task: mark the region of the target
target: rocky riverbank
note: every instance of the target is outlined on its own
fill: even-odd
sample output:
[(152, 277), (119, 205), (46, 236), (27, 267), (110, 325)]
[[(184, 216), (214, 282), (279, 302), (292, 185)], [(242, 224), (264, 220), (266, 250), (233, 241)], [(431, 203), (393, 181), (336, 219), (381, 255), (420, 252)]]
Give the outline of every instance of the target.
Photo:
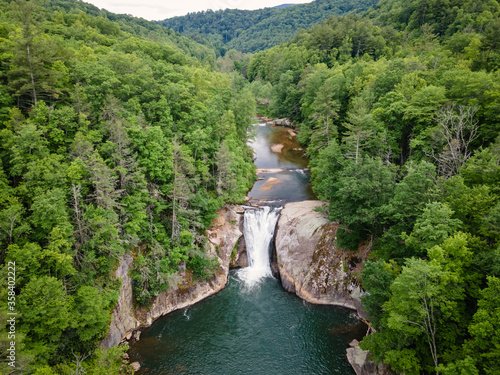
[(323, 213), (317, 211), (324, 203), (320, 201), (307, 201), (286, 203), (282, 211), (278, 224), (275, 242), (278, 268), (282, 284), (285, 290), (295, 293), (301, 298), (311, 303), (337, 305), (357, 310), (360, 316), (364, 317), (360, 302), (361, 290), (357, 279), (362, 266), (362, 260), (359, 253), (341, 249), (336, 246), (336, 233), (339, 225), (329, 222)]
[[(311, 303), (343, 306), (357, 311), (359, 317), (363, 319), (368, 318), (363, 310), (360, 298), (362, 293), (359, 283), (359, 277), (362, 267), (362, 263), (367, 257), (369, 253), (369, 245), (362, 246), (356, 251), (340, 249), (336, 243), (336, 235), (338, 228), (338, 224), (329, 222), (325, 215), (318, 211), (325, 203), (320, 201), (304, 201), (287, 203), (282, 210), (278, 221), (275, 241), (277, 264), (282, 285), (285, 290), (295, 293), (301, 298)], [(382, 363), (377, 365), (371, 359), (368, 351), (361, 350), (356, 339), (346, 351), (347, 358), (357, 375), (390, 375), (394, 374), (388, 365)]]
[[(336, 245), (335, 238), (338, 226), (328, 221), (325, 215), (317, 210), (325, 203), (313, 200), (287, 203), (282, 210), (278, 223), (275, 237), (276, 267), (284, 289), (311, 303), (341, 306), (356, 310), (361, 318), (366, 318), (360, 301), (361, 291), (357, 278), (360, 272), (363, 255), (367, 251), (356, 252), (339, 249)], [(244, 207), (227, 205), (219, 210), (219, 214), (206, 233), (210, 243), (210, 253), (218, 258), (220, 265), (214, 276), (207, 281), (195, 282), (186, 277), (176, 287), (170, 289), (153, 300), (148, 308), (133, 306), (132, 281), (130, 275), (133, 259), (132, 254), (126, 254), (115, 273), (122, 281), (118, 303), (113, 312), (113, 317), (107, 337), (101, 342), (101, 347), (110, 347), (126, 340), (138, 340), (141, 328), (149, 326), (158, 318), (175, 310), (190, 306), (216, 293), (225, 287), (230, 267), (243, 267), (247, 266), (245, 245), (242, 230)], [(347, 358), (358, 375), (390, 374), (385, 366), (379, 367), (369, 360), (368, 352), (362, 351), (357, 344), (347, 350)]]
[(389, 365), (382, 363), (376, 364), (370, 357), (370, 352), (364, 350), (360, 348), (357, 339), (350, 343), (350, 347), (346, 351), (347, 358), (349, 362), (355, 371), (356, 375), (396, 375), (396, 373), (391, 370)]
[(187, 307), (216, 293), (226, 286), (230, 265), (231, 255), (242, 235), (240, 230), (243, 217), (243, 210), (237, 206), (227, 205), (219, 210), (218, 216), (206, 232), (207, 237), (210, 243), (210, 251), (213, 257), (217, 257), (220, 265), (213, 277), (206, 281), (194, 282), (184, 273), (182, 280), (175, 288), (171, 288), (154, 299), (148, 308), (142, 307), (134, 307), (132, 293), (132, 281), (130, 275), (133, 259), (132, 254), (125, 254), (118, 268), (115, 273), (116, 277), (122, 280), (118, 303), (113, 312), (113, 316), (107, 336), (101, 343), (101, 347), (108, 348), (136, 336), (135, 333), (138, 328), (150, 326), (156, 319), (175, 310)]

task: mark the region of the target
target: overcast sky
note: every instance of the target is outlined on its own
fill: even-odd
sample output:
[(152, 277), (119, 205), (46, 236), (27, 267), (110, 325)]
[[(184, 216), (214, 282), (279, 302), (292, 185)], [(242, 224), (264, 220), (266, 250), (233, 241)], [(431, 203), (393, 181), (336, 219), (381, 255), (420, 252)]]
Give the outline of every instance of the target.
[(103, 9), (105, 9), (111, 12), (121, 14), (128, 14), (150, 20), (161, 20), (175, 16), (184, 15), (188, 13), (210, 9), (215, 10), (230, 8), (245, 9), (250, 10), (268, 7), (272, 7), (283, 4), (300, 3), (307, 3), (313, 0), (83, 0)]

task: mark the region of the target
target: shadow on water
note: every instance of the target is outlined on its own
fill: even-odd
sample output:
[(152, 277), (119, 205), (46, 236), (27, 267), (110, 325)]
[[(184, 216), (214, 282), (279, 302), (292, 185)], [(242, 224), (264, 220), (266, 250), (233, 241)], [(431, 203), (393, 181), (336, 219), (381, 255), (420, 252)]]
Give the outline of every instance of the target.
[(255, 375), (338, 374), (346, 375), (355, 374), (345, 358), (345, 350), (352, 339), (360, 339), (366, 331), (366, 326), (348, 310), (330, 306), (312, 305), (301, 300), (296, 296), (283, 291), (278, 280), (268, 277), (255, 287), (248, 287), (237, 275), (236, 271), (231, 271), (229, 283), (223, 291), (189, 308), (187, 317), (184, 310), (176, 311), (155, 321), (153, 325), (142, 333), (140, 341), (131, 347), (129, 353), (131, 360), (141, 362), (142, 368), (138, 374), (164, 375), (169, 374), (242, 374)]

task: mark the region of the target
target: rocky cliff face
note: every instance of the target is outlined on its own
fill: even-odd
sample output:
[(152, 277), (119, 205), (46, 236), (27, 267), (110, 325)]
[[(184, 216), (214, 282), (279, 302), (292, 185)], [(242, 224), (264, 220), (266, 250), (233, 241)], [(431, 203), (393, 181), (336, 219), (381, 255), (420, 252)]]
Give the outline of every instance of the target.
[[(361, 274), (362, 261), (367, 257), (370, 246), (365, 244), (355, 251), (339, 249), (336, 245), (337, 224), (329, 222), (323, 213), (314, 211), (325, 203), (318, 201), (304, 201), (300, 202), (287, 203), (282, 210), (278, 224), (275, 242), (278, 267), (283, 287), (288, 291), (293, 292), (306, 301), (313, 303), (338, 305), (357, 310), (358, 314), (361, 318), (366, 319), (360, 299), (362, 293), (356, 278)], [(394, 375), (389, 366), (382, 363), (377, 365), (370, 358), (369, 352), (361, 349), (356, 341), (346, 352), (349, 361), (357, 375)]]
[(127, 253), (122, 260), (115, 276), (122, 278), (122, 284), (118, 303), (113, 312), (113, 317), (107, 337), (101, 343), (101, 347), (107, 348), (120, 343), (123, 339), (131, 336), (132, 331), (140, 327), (151, 325), (153, 321), (161, 316), (178, 309), (189, 306), (221, 290), (226, 284), (229, 271), (229, 264), (232, 252), (242, 234), (240, 227), (244, 212), (236, 206), (227, 205), (219, 210), (219, 214), (206, 233), (210, 243), (210, 253), (218, 258), (220, 266), (212, 278), (203, 282), (192, 282), (186, 274), (182, 282), (175, 288), (171, 288), (166, 292), (161, 294), (153, 300), (149, 308), (133, 308), (132, 285), (129, 273), (134, 259)]
[(187, 307), (204, 299), (216, 293), (224, 288), (227, 282), (231, 254), (242, 234), (240, 230), (240, 223), (243, 217), (243, 211), (239, 211), (236, 206), (225, 205), (220, 211), (218, 216), (207, 231), (207, 236), (209, 240), (212, 255), (218, 257), (220, 265), (214, 276), (207, 281), (194, 283), (187, 281), (181, 284), (176, 288), (161, 294), (153, 301), (148, 308), (141, 308), (136, 311), (136, 316), (141, 325), (148, 326), (156, 319), (175, 310)]
[(138, 327), (139, 323), (134, 317), (134, 313), (131, 278), (129, 272), (133, 263), (133, 258), (131, 254), (126, 253), (123, 258), (118, 268), (115, 272), (115, 277), (122, 280), (122, 282), (117, 305), (113, 311), (112, 321), (106, 338), (101, 343), (101, 347), (106, 348), (116, 345), (121, 341), (123, 336), (128, 332)]
[(288, 202), (283, 208), (278, 224), (275, 243), (279, 271), (283, 287), (288, 291), (296, 293), (300, 297), (312, 303), (337, 305), (360, 310), (360, 289), (356, 281), (355, 273), (359, 272), (361, 265), (356, 253), (337, 248), (335, 238), (338, 225), (328, 221), (324, 214), (314, 210), (323, 205), (321, 201)]

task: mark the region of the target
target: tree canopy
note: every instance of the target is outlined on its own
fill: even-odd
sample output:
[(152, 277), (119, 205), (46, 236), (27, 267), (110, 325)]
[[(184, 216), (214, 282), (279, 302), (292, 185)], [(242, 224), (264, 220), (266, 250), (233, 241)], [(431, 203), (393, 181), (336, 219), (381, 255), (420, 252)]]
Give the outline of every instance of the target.
[[(247, 129), (255, 112), (254, 100), (244, 88), (234, 85), (231, 77), (214, 71), (215, 53), (202, 45), (153, 23), (100, 11), (91, 5), (74, 1), (52, 1), (44, 2), (18, 0), (0, 3), (0, 96), (0, 256), (2, 279), (1, 299), (7, 301), (7, 265), (15, 262), (17, 277), (15, 288), (17, 298), (18, 362), (25, 373), (50, 374), (91, 373), (121, 374), (121, 356), (125, 348), (97, 351), (99, 342), (106, 336), (113, 308), (117, 302), (120, 283), (113, 274), (125, 252), (133, 253), (135, 260), (132, 274), (135, 302), (143, 305), (178, 281), (180, 272), (186, 272), (201, 280), (211, 277), (219, 265), (215, 254), (210, 254), (204, 232), (225, 202), (241, 202), (255, 177), (251, 151), (246, 144)], [(10, 373), (10, 367), (2, 361), (0, 372)], [(9, 342), (7, 336), (0, 336), (2, 348)], [(0, 312), (3, 321), (8, 317), (2, 308)]]
[(308, 28), (327, 19), (333, 15), (340, 15), (352, 12), (361, 12), (376, 4), (378, 0), (316, 0), (309, 3), (283, 7), (266, 8), (255, 10), (226, 9), (214, 11), (210, 10), (192, 13), (182, 16), (174, 17), (157, 22), (161, 25), (206, 44), (214, 47), (218, 53), (223, 55), (227, 51), (233, 49), (246, 53), (261, 51), (285, 42), (292, 38), (299, 30)]
[(370, 350), (376, 361), (383, 361), (402, 374), (491, 374), (499, 372), (498, 347), (493, 336), (500, 336), (499, 328), (493, 323), (481, 324), (479, 320), (495, 322), (492, 294), (499, 277), (500, 253), (498, 210), (499, 200), (500, 131), (498, 113), (500, 102), (499, 70), (500, 52), (495, 32), (500, 22), (500, 8), (497, 2), (442, 2), (383, 0), (365, 13), (334, 17), (299, 33), (290, 41), (253, 55), (246, 71), (258, 97), (261, 110), (270, 115), (291, 118), (299, 132), (298, 138), (307, 148), (310, 163), (312, 187), (319, 199), (329, 202), (325, 209), (330, 219), (340, 224), (336, 245), (353, 249), (371, 247), (371, 258), (365, 262), (359, 281), (366, 293), (363, 301), (376, 332), (364, 338), (360, 347)]

